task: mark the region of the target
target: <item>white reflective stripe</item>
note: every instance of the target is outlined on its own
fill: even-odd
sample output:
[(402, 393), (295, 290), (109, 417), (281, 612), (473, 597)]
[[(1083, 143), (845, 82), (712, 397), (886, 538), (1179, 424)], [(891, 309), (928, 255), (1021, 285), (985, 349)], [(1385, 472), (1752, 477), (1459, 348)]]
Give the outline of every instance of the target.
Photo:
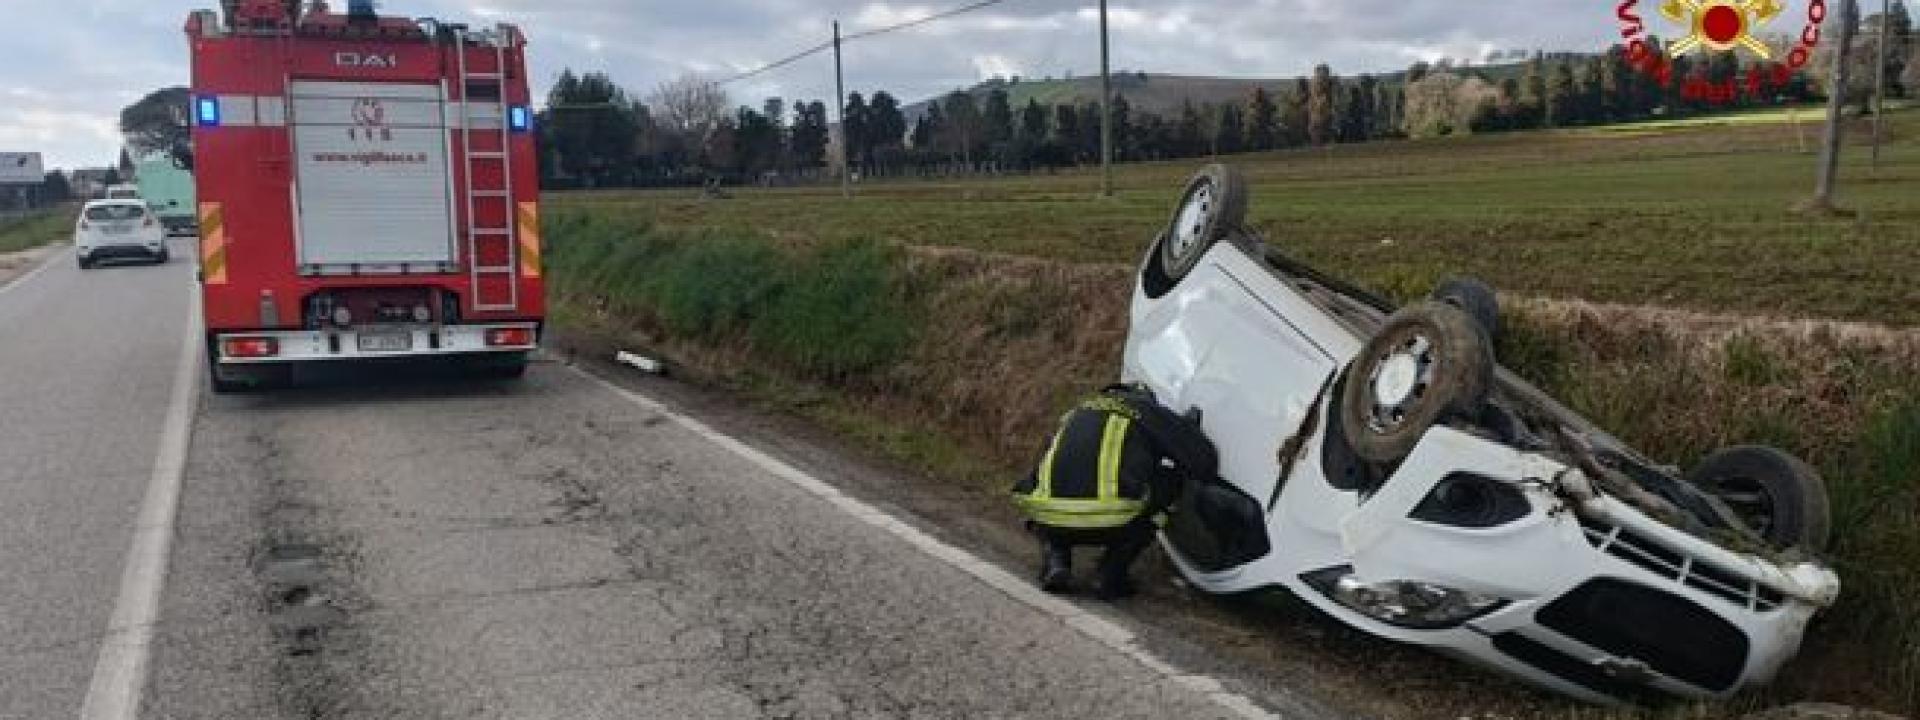
[(439, 101), (441, 92), (438, 85), (422, 83), (368, 83), (312, 80), (308, 81), (295, 80), (290, 83), (290, 93), (297, 98), (329, 98), (355, 100), (366, 98), (427, 101)]
[(265, 127), (282, 127), (286, 125), (287, 108), (285, 98), (281, 96), (263, 96), (256, 99), (258, 125)]
[(220, 126), (250, 127), (258, 124), (256, 109), (256, 97), (249, 95), (222, 95), (217, 96), (219, 106)]
[(452, 101), (445, 104), (446, 127), (453, 129), (466, 129), (470, 117), (472, 122), (472, 127), (477, 129), (496, 130), (502, 128), (502, 119), (499, 104), (493, 101), (464, 102)]

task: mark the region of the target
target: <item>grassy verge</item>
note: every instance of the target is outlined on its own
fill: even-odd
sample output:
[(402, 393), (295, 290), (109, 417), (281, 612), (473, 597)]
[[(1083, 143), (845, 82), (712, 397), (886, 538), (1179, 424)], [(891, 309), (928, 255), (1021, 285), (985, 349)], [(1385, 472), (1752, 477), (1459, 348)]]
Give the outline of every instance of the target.
[(64, 241), (68, 239), (72, 231), (73, 214), (71, 208), (58, 207), (0, 221), (0, 253), (12, 252)]
[[(1126, 265), (1076, 264), (950, 249), (891, 247), (862, 242), (798, 243), (748, 231), (687, 231), (635, 225), (600, 214), (561, 211), (548, 231), (556, 320), (563, 326), (616, 337), (667, 355), (697, 378), (772, 399), (900, 460), (987, 492), (998, 492), (1012, 472), (1031, 458), (1063, 404), (1111, 378), (1118, 366), (1130, 279)], [(1804, 652), (1765, 698), (1832, 700), (1914, 712), (1920, 705), (1920, 494), (1908, 472), (1920, 459), (1920, 336), (1870, 326), (1820, 322), (1777, 322), (1638, 307), (1550, 301), (1511, 302), (1501, 350), (1504, 362), (1653, 456), (1684, 465), (1719, 447), (1748, 441), (1779, 445), (1814, 462), (1832, 484), (1836, 516), (1833, 558), (1845, 581), (1842, 605), (1822, 615), (1810, 630)], [(1461, 701), (1501, 706), (1498, 698)]]

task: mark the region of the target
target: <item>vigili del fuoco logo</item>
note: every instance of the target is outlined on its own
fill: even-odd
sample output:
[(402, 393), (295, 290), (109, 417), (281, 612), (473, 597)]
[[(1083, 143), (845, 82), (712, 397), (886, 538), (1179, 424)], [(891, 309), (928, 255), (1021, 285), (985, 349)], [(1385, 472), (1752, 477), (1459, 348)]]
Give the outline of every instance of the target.
[(1739, 53), (1765, 63), (1752, 67), (1742, 76), (1716, 83), (1697, 78), (1682, 78), (1681, 95), (1686, 99), (1724, 104), (1738, 98), (1743, 88), (1751, 97), (1786, 87), (1795, 73), (1807, 65), (1820, 39), (1821, 27), (1828, 10), (1826, 0), (1810, 0), (1804, 24), (1782, 58), (1756, 35), (1786, 12), (1778, 0), (1662, 0), (1657, 12), (1668, 21), (1684, 28), (1684, 36), (1661, 47), (1652, 46), (1645, 23), (1638, 11), (1639, 0), (1621, 0), (1616, 9), (1622, 35), (1627, 41), (1627, 60), (1634, 68), (1655, 78), (1663, 86), (1673, 84), (1673, 58), (1692, 54)]

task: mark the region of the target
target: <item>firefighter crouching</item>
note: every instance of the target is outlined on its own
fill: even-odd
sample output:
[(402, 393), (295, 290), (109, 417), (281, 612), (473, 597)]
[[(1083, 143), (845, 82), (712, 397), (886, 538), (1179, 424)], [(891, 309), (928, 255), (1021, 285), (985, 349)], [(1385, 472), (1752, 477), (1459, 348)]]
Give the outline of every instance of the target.
[(1183, 483), (1205, 483), (1215, 476), (1217, 468), (1216, 450), (1200, 430), (1197, 418), (1184, 418), (1158, 403), (1145, 387), (1115, 385), (1086, 400), (1065, 415), (1039, 466), (1014, 488), (1015, 500), (1039, 538), (1044, 556), (1038, 584), (1049, 593), (1067, 592), (1072, 585), (1071, 556), (1074, 546), (1097, 545), (1106, 548), (1098, 570), (1097, 596), (1111, 601), (1135, 592), (1128, 575), (1130, 566), (1152, 541), (1164, 513), (1179, 495)]

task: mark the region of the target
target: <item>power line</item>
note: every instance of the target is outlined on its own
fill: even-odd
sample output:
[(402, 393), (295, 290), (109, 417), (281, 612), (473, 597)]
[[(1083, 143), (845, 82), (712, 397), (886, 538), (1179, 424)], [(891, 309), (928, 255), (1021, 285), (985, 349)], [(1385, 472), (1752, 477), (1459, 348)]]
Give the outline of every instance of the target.
[(981, 0), (976, 2), (922, 18), (884, 27), (852, 34), (842, 39), (844, 43), (911, 28), (1000, 4), (1008, 0)]
[[(1009, 0), (980, 0), (972, 3), (917, 19), (847, 35), (841, 38), (842, 44), (916, 27), (1004, 3)], [(827, 41), (749, 71), (743, 72), (714, 82), (713, 85), (726, 85), (766, 73), (786, 66), (816, 54), (832, 49), (835, 43)]]
[(829, 41), (801, 51), (782, 59), (762, 66), (758, 68), (731, 76), (713, 83), (717, 85), (723, 85), (747, 79), (785, 66), (832, 48), (834, 43)]

